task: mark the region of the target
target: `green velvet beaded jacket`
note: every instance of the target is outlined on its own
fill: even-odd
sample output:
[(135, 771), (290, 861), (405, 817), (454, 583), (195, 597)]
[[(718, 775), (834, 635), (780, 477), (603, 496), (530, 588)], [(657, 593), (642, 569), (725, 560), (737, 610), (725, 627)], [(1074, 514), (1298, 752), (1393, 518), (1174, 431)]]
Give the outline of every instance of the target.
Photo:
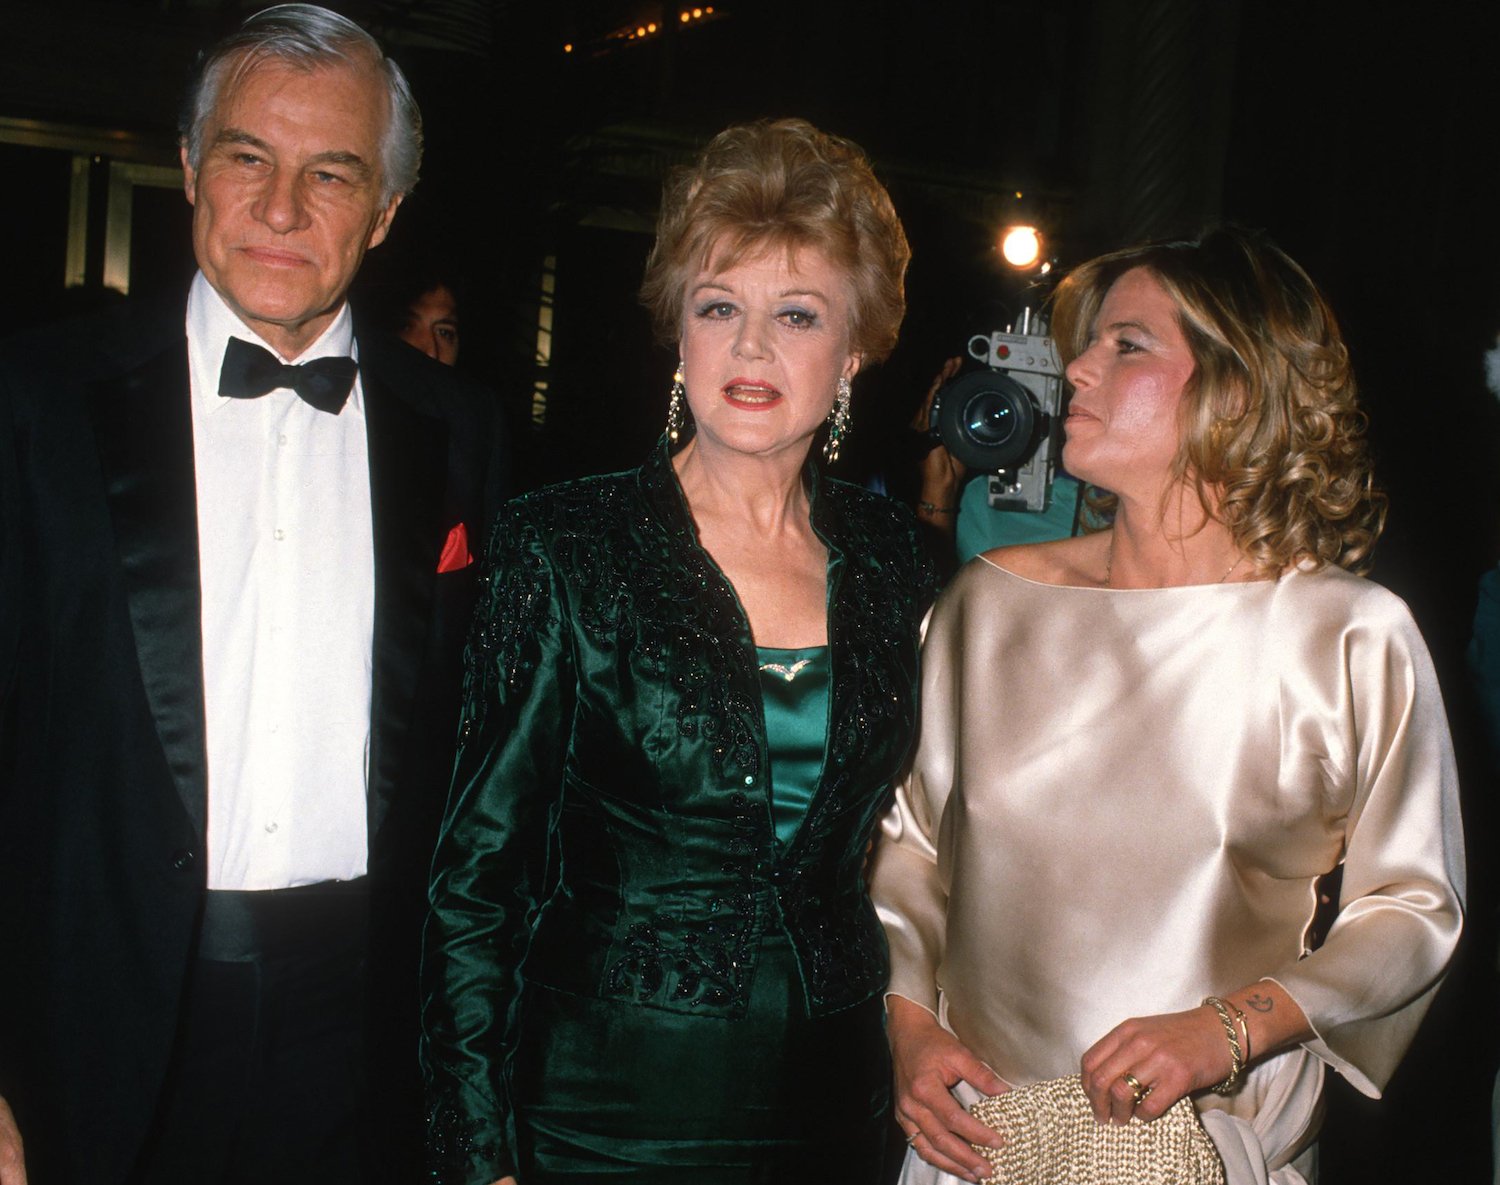
[(753, 639), (734, 590), (700, 545), (663, 441), (640, 470), (559, 485), (511, 502), (494, 526), (470, 649), (460, 754), (437, 855), (424, 951), (424, 1067), (428, 1082), (433, 1180), (486, 1183), (515, 1170), (504, 1065), (514, 1047), (522, 982), (643, 1007), (721, 1017), (743, 1015), (763, 933), (781, 927), (792, 942), (812, 1016), (852, 1006), (883, 990), (888, 977), (888, 950), (863, 882), (867, 845), (914, 738), (919, 623), (936, 587), (907, 510), (890, 500), (807, 469), (813, 530), (828, 548), (828, 626), (832, 679), (823, 773), (803, 823), (789, 846), (777, 844), (770, 797), (768, 752)]

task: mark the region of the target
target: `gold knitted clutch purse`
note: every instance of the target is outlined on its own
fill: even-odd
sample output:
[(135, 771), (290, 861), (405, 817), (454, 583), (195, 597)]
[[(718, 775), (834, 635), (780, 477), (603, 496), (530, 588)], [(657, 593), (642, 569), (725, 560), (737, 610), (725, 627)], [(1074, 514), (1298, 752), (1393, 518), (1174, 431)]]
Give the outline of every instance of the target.
[(978, 1101), (969, 1108), (971, 1114), (1003, 1135), (1006, 1144), (998, 1149), (974, 1146), (994, 1166), (986, 1185), (1226, 1185), (1222, 1163), (1189, 1098), (1181, 1099), (1159, 1118), (1148, 1123), (1133, 1117), (1126, 1125), (1100, 1125), (1095, 1120), (1077, 1074), (1034, 1084)]

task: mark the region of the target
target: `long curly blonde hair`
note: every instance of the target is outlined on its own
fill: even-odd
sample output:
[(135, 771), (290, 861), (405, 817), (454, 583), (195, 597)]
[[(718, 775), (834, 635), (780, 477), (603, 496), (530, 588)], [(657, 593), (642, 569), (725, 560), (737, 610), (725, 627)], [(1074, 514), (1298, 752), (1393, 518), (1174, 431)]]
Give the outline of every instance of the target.
[[(1083, 352), (1108, 290), (1125, 272), (1144, 267), (1172, 298), (1196, 366), (1182, 397), (1180, 446), (1173, 467), (1174, 477), (1192, 484), (1205, 511), (1228, 527), (1236, 544), (1262, 572), (1330, 563), (1364, 573), (1385, 521), (1387, 499), (1374, 485), (1365, 433), (1367, 419), (1358, 406), (1349, 355), (1330, 307), (1302, 268), (1262, 236), (1234, 228), (1218, 228), (1193, 241), (1159, 242), (1105, 254), (1071, 271), (1055, 293), (1052, 329), (1065, 365)], [(1107, 494), (1094, 504), (1106, 517), (1113, 509), (1113, 498)]]

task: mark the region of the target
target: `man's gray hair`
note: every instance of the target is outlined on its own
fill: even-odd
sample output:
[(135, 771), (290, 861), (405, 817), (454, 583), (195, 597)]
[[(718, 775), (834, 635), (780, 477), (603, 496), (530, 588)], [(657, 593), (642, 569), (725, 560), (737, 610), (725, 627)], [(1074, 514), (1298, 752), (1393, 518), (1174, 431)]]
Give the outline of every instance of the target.
[(293, 3), (274, 6), (250, 16), (239, 28), (200, 56), (196, 73), (185, 98), (178, 132), (189, 163), (196, 170), (202, 160), (204, 127), (216, 108), (226, 81), (270, 60), (308, 70), (329, 66), (368, 63), (385, 81), (390, 106), (381, 143), (382, 202), (410, 192), (417, 182), (422, 152), (422, 124), (420, 112), (404, 75), (371, 35), (343, 16), (315, 5)]

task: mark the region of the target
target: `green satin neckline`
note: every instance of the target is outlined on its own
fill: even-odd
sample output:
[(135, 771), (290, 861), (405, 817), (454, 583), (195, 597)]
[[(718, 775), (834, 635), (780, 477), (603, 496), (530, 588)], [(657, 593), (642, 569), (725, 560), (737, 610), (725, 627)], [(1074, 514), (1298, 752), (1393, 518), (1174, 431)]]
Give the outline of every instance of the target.
[[(828, 645), (793, 649), (756, 647), (769, 756), (773, 820), (778, 843), (784, 848), (791, 843), (819, 785), (826, 743), (831, 669)], [(768, 663), (778, 665), (782, 671), (765, 669)], [(789, 681), (785, 673), (794, 673)]]

